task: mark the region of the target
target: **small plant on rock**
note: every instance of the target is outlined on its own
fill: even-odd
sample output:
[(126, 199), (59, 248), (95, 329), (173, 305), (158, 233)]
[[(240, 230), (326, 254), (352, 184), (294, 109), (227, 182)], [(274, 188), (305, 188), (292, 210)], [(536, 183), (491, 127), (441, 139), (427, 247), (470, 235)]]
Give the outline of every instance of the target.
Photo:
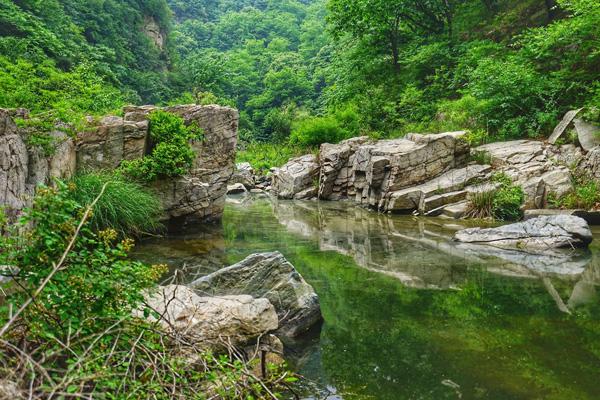
[(124, 161), (121, 165), (119, 172), (126, 175), (142, 181), (150, 182), (162, 177), (175, 177), (184, 175), (191, 169), (196, 155), (190, 144), (193, 140), (203, 140), (203, 131), (195, 123), (187, 126), (182, 117), (163, 111), (155, 111), (150, 114), (150, 137), (153, 143), (153, 148), (150, 154), (140, 159)]

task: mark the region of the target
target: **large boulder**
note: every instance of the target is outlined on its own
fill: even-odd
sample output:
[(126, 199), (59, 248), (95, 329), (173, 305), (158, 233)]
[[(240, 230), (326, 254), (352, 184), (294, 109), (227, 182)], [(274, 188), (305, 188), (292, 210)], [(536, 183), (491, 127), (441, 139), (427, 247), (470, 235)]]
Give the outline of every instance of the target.
[[(164, 179), (153, 183), (151, 187), (162, 201), (166, 219), (172, 222), (172, 226), (189, 223), (217, 220), (222, 216), (228, 184), (235, 168), (235, 158), (239, 115), (237, 111), (228, 107), (213, 106), (181, 105), (161, 109), (181, 116), (187, 124), (195, 123), (203, 130), (204, 139), (190, 143), (197, 156), (189, 173), (181, 177)], [(114, 169), (124, 160), (131, 160), (143, 157), (148, 151), (150, 146), (148, 117), (151, 112), (160, 109), (154, 106), (130, 106), (124, 108), (124, 117), (106, 117), (100, 120), (96, 126), (79, 134), (77, 150), (77, 167), (78, 171)]]
[(211, 295), (229, 295), (246, 294), (257, 298), (262, 297), (269, 299), (277, 311), (280, 321), (280, 333), (292, 337), (300, 335), (322, 319), (318, 297), (311, 285), (307, 283), (291, 264), (278, 252), (251, 255), (239, 263), (223, 269), (195, 281), (190, 286), (196, 290)]
[[(243, 345), (270, 331), (277, 329), (278, 325), (278, 317), (272, 304), (266, 298), (254, 298), (249, 295), (209, 297), (201, 297), (188, 287), (176, 285), (159, 287), (157, 291), (146, 295), (146, 303), (162, 317), (157, 321), (165, 330), (182, 336), (191, 342), (209, 349), (219, 348), (224, 344)], [(135, 313), (139, 316), (143, 315), (139, 312)], [(154, 316), (149, 319), (155, 320)]]
[(459, 231), (454, 235), (454, 240), (459, 242), (477, 244), (484, 244), (490, 246), (523, 250), (541, 250), (563, 248), (585, 247), (590, 244), (593, 239), (592, 234), (586, 221), (581, 218), (570, 215), (554, 215), (550, 216), (543, 216), (517, 223), (494, 228), (470, 228)]
[(308, 199), (316, 197), (318, 188), (317, 186), (319, 171), (319, 164), (316, 156), (312, 154), (308, 154), (291, 160), (283, 166), (275, 170), (272, 177), (272, 188), (279, 198), (286, 199)]

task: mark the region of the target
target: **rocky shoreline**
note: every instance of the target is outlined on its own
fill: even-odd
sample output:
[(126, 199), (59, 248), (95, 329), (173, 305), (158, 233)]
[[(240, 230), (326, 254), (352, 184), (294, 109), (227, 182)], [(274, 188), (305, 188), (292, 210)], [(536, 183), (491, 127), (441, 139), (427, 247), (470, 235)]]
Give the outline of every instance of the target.
[[(600, 138), (597, 134), (598, 128), (568, 114), (549, 141), (525, 140), (492, 143), (474, 147), (469, 146), (467, 132), (462, 131), (428, 135), (410, 134), (400, 139), (374, 141), (366, 137), (353, 138), (337, 144), (322, 144), (318, 155), (308, 154), (291, 160), (280, 168), (273, 168), (267, 184), (264, 177), (254, 177), (248, 164), (239, 165), (234, 177), (238, 192), (253, 189), (265, 190), (282, 199), (350, 200), (379, 212), (408, 213), (430, 216), (440, 215), (452, 218), (464, 218), (468, 203), (474, 194), (494, 190), (493, 177), (499, 174), (507, 175), (514, 184), (522, 188), (524, 195), (522, 210), (532, 215), (543, 214), (540, 210), (548, 209), (552, 200), (559, 199), (574, 191), (574, 177), (584, 174), (593, 179), (600, 179)], [(570, 127), (577, 132), (581, 145), (567, 144), (557, 145), (560, 135)], [(597, 221), (596, 214), (592, 209), (578, 214), (590, 222)], [(575, 210), (562, 210), (561, 213), (572, 214)], [(237, 189), (230, 187), (232, 194)]]

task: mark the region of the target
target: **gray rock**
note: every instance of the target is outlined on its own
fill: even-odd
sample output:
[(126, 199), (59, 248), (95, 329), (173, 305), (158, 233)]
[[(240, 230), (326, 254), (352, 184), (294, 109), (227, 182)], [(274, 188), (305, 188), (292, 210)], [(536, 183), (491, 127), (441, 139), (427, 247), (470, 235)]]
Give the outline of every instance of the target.
[(200, 292), (208, 294), (225, 295), (247, 294), (257, 298), (264, 297), (270, 300), (279, 314), (280, 333), (293, 337), (300, 335), (322, 319), (318, 297), (313, 288), (300, 275), (293, 266), (279, 252), (255, 254), (236, 264), (199, 279), (192, 283), (191, 287)]
[(238, 194), (247, 193), (248, 191), (245, 186), (241, 183), (236, 183), (234, 184), (228, 185), (227, 190), (227, 194), (234, 195), (234, 194)]
[(600, 146), (600, 127), (597, 126), (578, 118), (577, 117), (574, 121), (575, 129), (578, 135), (578, 139), (581, 146), (584, 150), (589, 152), (595, 148), (595, 147)]
[[(278, 329), (278, 317), (272, 304), (265, 298), (256, 299), (247, 295), (211, 297), (201, 297), (188, 287), (176, 285), (170, 285), (163, 287), (159, 287), (157, 291), (146, 295), (146, 303), (162, 317), (157, 321), (164, 329), (184, 336), (187, 340), (209, 349), (220, 349), (224, 343), (230, 343), (234, 345), (243, 345), (266, 333)], [(138, 311), (134, 314), (142, 318), (142, 313)], [(154, 317), (149, 317), (150, 321), (155, 321)]]
[(547, 141), (551, 144), (554, 144), (566, 130), (571, 124), (573, 120), (577, 115), (583, 108), (568, 111), (563, 118), (563, 120), (557, 125), (552, 134)]
[(599, 180), (600, 180), (600, 145), (587, 153), (584, 160), (578, 167), (578, 171), (584, 174), (589, 175)]
[(484, 244), (490, 246), (504, 248), (510, 248), (522, 250), (542, 250), (575, 247), (584, 247), (590, 244), (593, 238), (587, 222), (581, 218), (568, 215), (554, 215), (552, 216), (544, 216), (496, 228), (473, 228), (461, 230), (455, 234), (454, 240), (465, 243)]
[(524, 220), (528, 220), (542, 216), (563, 215), (570, 215), (582, 218), (590, 225), (600, 225), (600, 211), (591, 211), (580, 209), (533, 209), (529, 210), (524, 210)]
[(286, 199), (298, 198), (305, 199), (310, 195), (314, 195), (310, 188), (316, 188), (315, 184), (318, 182), (319, 168), (319, 164), (316, 156), (312, 154), (308, 154), (291, 160), (286, 164), (280, 168), (275, 170), (272, 177), (272, 188), (279, 198)]
[(250, 163), (245, 162), (236, 164), (236, 168), (229, 182), (230, 185), (240, 183), (244, 185), (246, 189), (250, 190), (254, 188), (256, 183), (254, 176), (254, 171)]

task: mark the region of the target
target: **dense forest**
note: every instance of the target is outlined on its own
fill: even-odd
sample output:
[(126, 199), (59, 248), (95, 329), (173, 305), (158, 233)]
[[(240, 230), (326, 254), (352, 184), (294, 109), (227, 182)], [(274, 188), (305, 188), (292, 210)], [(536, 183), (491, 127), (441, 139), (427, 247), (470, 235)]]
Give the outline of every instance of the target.
[(546, 136), (566, 109), (600, 104), (600, 88), (597, 81), (600, 65), (600, 9), (594, 0), (454, 1), (379, 1), (317, 0), (313, 1), (221, 0), (204, 1), (162, 0), (95, 1), (57, 0), (2, 0), (0, 7), (0, 107), (28, 107), (36, 113), (53, 109), (69, 114), (99, 114), (118, 109), (123, 103), (219, 103), (236, 107), (241, 111), (241, 137), (246, 142), (266, 142), (309, 146), (362, 134), (378, 137), (398, 137), (410, 131), (422, 132), (469, 128), (477, 140), (486, 140), (487, 135), (502, 139)]

